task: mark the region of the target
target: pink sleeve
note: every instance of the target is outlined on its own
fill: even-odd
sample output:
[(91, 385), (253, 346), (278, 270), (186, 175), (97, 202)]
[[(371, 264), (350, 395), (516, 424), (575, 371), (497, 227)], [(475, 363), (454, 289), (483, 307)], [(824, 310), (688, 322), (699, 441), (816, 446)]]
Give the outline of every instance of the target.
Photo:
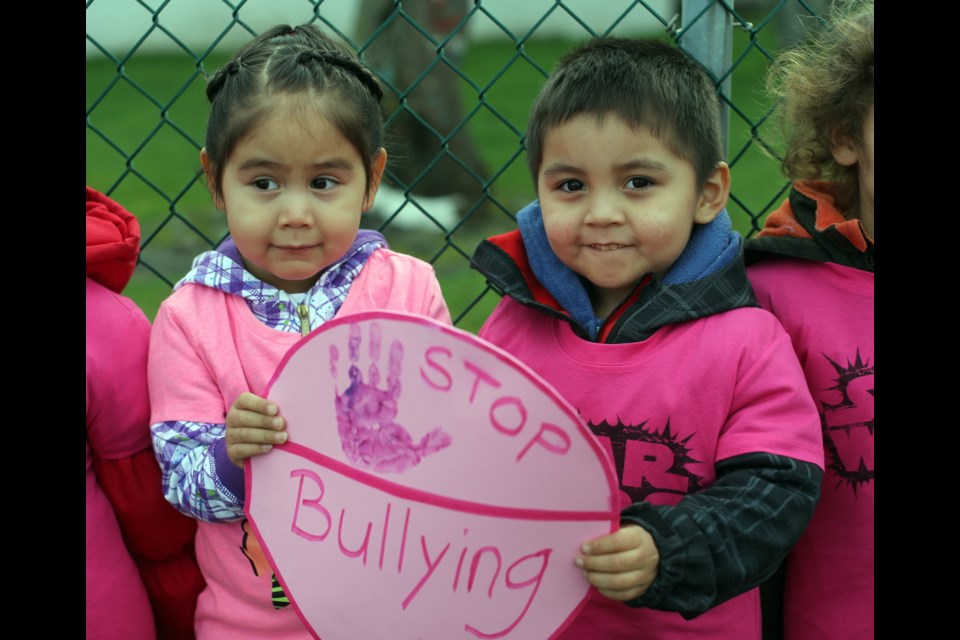
[(345, 315), (372, 309), (398, 310), (427, 316), (448, 324), (453, 323), (432, 265), (414, 257), (384, 249), (380, 249), (372, 254), (351, 287), (350, 291), (339, 313)]
[(131, 455), (150, 447), (149, 406), (147, 380), (147, 358), (151, 327), (144, 313), (129, 299), (111, 292), (99, 286), (93, 287), (87, 286), (87, 300), (86, 357), (87, 361), (86, 392), (87, 406), (86, 429), (92, 452), (99, 458), (119, 458)]
[(433, 268), (431, 266), (424, 298), (424, 309), (422, 313), (427, 316), (448, 324), (452, 324), (452, 319)]
[(762, 338), (757, 334), (765, 330), (761, 325), (756, 327), (758, 342), (768, 346), (758, 354), (755, 349), (747, 351), (742, 362), (728, 419), (718, 443), (716, 459), (721, 460), (742, 454), (763, 451), (802, 460), (824, 467), (824, 454), (819, 413), (807, 385), (802, 368), (786, 333), (779, 324), (770, 322), (768, 327), (777, 334), (770, 339)]
[[(183, 309), (176, 304), (185, 298), (175, 295), (164, 302), (157, 315), (151, 336), (148, 366), (148, 373), (151, 409), (150, 424), (168, 421), (187, 421), (211, 423), (224, 423), (226, 412), (223, 398), (216, 380), (205, 361), (205, 355), (199, 347), (195, 331), (188, 330), (188, 324), (193, 317), (188, 310)], [(199, 330), (210, 330), (200, 325)]]

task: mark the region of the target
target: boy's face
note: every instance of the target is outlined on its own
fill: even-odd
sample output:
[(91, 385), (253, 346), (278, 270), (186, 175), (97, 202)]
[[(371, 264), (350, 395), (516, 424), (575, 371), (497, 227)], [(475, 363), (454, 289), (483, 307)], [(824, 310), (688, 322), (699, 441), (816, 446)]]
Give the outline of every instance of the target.
[(554, 252), (562, 262), (594, 285), (592, 296), (597, 314), (605, 316), (650, 272), (661, 275), (671, 267), (687, 245), (694, 223), (710, 222), (725, 205), (725, 194), (719, 207), (699, 189), (692, 163), (678, 157), (659, 139), (646, 130), (634, 130), (616, 115), (608, 114), (599, 124), (595, 114), (580, 114), (547, 131), (543, 142), (543, 159), (537, 175), (538, 194), (547, 237)]

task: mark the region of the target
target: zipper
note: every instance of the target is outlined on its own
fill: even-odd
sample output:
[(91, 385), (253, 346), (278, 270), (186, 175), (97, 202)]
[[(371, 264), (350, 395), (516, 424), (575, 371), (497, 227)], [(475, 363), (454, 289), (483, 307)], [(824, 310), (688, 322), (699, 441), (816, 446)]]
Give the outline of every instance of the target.
[(300, 303), (297, 307), (297, 312), (300, 319), (300, 323), (301, 335), (304, 336), (308, 335), (310, 331), (309, 316), (309, 309), (306, 303)]

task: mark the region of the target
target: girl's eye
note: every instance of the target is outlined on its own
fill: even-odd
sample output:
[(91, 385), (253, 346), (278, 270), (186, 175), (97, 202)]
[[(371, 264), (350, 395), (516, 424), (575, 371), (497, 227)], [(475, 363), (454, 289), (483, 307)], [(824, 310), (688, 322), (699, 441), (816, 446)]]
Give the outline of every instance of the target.
[(653, 185), (653, 183), (650, 179), (643, 177), (636, 176), (638, 177), (632, 177), (628, 179), (626, 184), (628, 188), (632, 189), (641, 190), (649, 187)]
[(318, 190), (328, 190), (333, 188), (337, 184), (336, 181), (329, 177), (319, 177), (311, 180), (311, 188)]
[(274, 180), (267, 178), (259, 178), (252, 182), (253, 186), (259, 190), (266, 191), (275, 190), (279, 188), (278, 183)]
[(585, 187), (584, 183), (578, 180), (572, 179), (563, 182), (559, 185), (559, 189), (564, 192), (571, 192), (582, 191)]

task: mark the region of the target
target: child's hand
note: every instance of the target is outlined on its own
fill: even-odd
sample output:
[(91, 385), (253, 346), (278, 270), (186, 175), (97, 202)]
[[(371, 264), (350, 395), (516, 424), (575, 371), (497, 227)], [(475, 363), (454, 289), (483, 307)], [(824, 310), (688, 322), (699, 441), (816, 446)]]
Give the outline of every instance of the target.
[(228, 456), (233, 463), (242, 468), (245, 459), (268, 452), (273, 448), (273, 444), (280, 444), (286, 441), (285, 420), (277, 415), (279, 409), (277, 405), (249, 392), (245, 392), (235, 400), (226, 417), (226, 439)]
[(589, 583), (597, 587), (601, 594), (615, 601), (626, 601), (634, 599), (644, 594), (657, 576), (659, 564), (659, 552), (651, 535), (644, 529), (636, 525), (629, 524), (615, 532), (585, 543), (582, 548), (583, 553), (575, 559), (576, 565), (584, 570), (584, 574)]

